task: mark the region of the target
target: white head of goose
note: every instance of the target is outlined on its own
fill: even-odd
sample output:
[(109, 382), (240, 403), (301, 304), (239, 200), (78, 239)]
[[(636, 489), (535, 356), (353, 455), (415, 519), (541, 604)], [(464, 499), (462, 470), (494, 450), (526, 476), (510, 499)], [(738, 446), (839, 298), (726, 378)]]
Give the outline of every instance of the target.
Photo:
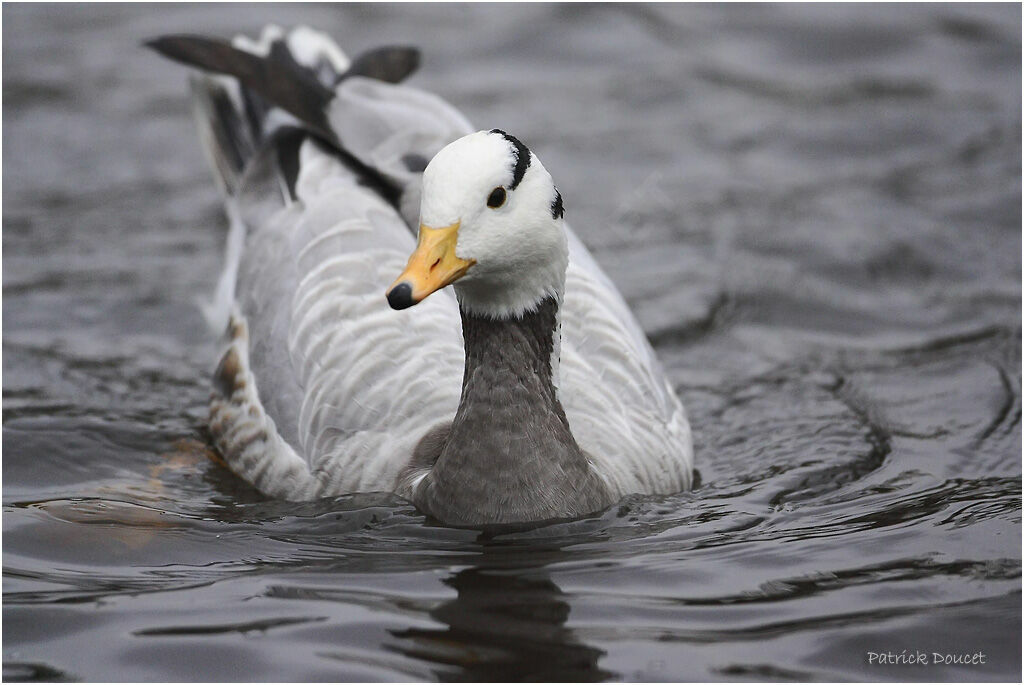
[(632, 493), (665, 494), (688, 489), (692, 476), (692, 447), (687, 417), (641, 329), (617, 290), (564, 220), (562, 200), (547, 170), (521, 141), (499, 130), (475, 132), (462, 115), (437, 96), (398, 84), (418, 63), (410, 48), (381, 48), (349, 60), (329, 38), (312, 30), (267, 28), (257, 42), (240, 36), (232, 42), (189, 36), (166, 36), (148, 44), (163, 54), (204, 71), (191, 79), (194, 111), (231, 218), (226, 264), (208, 314), (214, 326), (227, 331), (211, 394), (209, 428), (214, 444), (230, 468), (267, 495), (295, 500), (371, 491), (394, 491), (443, 523), (459, 525), (516, 524), (589, 515)]
[(424, 171), (422, 184), (419, 243), (405, 271), (388, 291), (388, 301), (395, 310), (411, 306), (439, 288), (458, 281), (455, 290), (463, 310), (494, 319), (515, 318), (535, 309), (545, 298), (562, 299), (568, 256), (567, 238), (562, 227), (563, 202), (547, 170), (521, 141), (499, 129), (474, 133), (450, 143), (437, 154)]
[(386, 294), (393, 309), (409, 308), (444, 286), (453, 283), (460, 307), (465, 345), (465, 364), (460, 405), (444, 441), (433, 444), (436, 460), (414, 492), (414, 503), (441, 520), (503, 522), (575, 517), (600, 510), (614, 501), (611, 492), (575, 439), (558, 395), (559, 318), (569, 254), (564, 228), (562, 199), (546, 169), (516, 137), (496, 129), (467, 135), (444, 147), (424, 170), (418, 245), (406, 268)]

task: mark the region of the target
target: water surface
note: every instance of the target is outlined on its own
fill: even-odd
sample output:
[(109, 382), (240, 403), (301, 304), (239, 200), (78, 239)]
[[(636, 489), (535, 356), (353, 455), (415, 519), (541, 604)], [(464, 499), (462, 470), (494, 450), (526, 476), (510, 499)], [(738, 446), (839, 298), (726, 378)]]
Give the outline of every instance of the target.
[[(1021, 673), (1021, 11), (1019, 6), (288, 6), (92, 6), (3, 7), (3, 678), (134, 680), (561, 679), (585, 680), (1020, 680)], [(497, 538), (431, 525), (404, 501), (378, 494), (299, 504), (268, 501), (208, 458), (203, 425), (214, 346), (194, 302), (215, 284), (226, 224), (190, 120), (183, 71), (138, 48), (140, 40), (163, 32), (252, 33), (267, 21), (311, 24), (332, 33), (351, 53), (388, 42), (421, 45), (425, 64), (412, 83), (444, 95), (480, 127), (513, 131), (541, 156), (562, 190), (569, 219), (637, 311), (691, 416), (701, 485), (690, 494), (629, 499), (592, 519)], [(869, 652), (986, 654), (976, 665), (877, 665)]]

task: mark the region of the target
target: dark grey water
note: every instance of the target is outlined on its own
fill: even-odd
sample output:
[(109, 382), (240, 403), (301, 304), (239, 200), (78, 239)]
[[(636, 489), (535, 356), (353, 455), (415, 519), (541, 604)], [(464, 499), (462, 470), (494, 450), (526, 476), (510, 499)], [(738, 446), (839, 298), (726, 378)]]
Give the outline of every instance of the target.
[[(645, 679), (1020, 680), (1021, 670), (1021, 16), (1020, 6), (258, 6), (3, 6), (3, 679)], [(138, 48), (139, 40), (164, 32), (253, 33), (266, 21), (320, 26), (352, 52), (390, 41), (419, 44), (426, 62), (413, 83), (446, 96), (480, 126), (511, 130), (541, 155), (566, 198), (567, 216), (638, 312), (691, 415), (702, 485), (691, 494), (627, 500), (594, 519), (486, 541), (467, 531), (428, 526), (410, 505), (387, 497), (344, 498), (300, 505), (266, 501), (205, 456), (203, 425), (213, 346), (193, 299), (212, 290), (226, 225), (193, 130), (181, 70)], [(878, 665), (868, 652), (902, 653), (985, 654), (977, 665)]]

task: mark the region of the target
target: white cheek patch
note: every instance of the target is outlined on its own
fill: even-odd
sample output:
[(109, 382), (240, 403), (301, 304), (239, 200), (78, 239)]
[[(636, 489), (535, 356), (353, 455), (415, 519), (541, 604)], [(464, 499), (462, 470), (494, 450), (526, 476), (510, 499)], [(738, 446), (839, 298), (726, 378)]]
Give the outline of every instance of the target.
[(465, 224), (481, 210), (495, 211), (487, 207), (487, 198), (495, 187), (509, 184), (516, 157), (510, 151), (509, 144), (503, 137), (482, 131), (457, 139), (438, 152), (425, 169), (423, 179), (420, 222), (432, 227), (448, 225), (460, 219)]

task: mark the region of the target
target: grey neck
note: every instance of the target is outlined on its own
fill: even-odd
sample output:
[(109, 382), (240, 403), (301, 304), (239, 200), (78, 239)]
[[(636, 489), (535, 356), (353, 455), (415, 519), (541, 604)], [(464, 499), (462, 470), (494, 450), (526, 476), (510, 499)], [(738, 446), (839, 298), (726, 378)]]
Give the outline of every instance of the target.
[(460, 405), (436, 463), (413, 497), (418, 506), (447, 523), (466, 524), (508, 523), (577, 517), (598, 510), (609, 504), (607, 489), (574, 439), (552, 380), (552, 353), (557, 333), (558, 301), (548, 297), (534, 311), (509, 319), (492, 319), (462, 312), (466, 359)]

